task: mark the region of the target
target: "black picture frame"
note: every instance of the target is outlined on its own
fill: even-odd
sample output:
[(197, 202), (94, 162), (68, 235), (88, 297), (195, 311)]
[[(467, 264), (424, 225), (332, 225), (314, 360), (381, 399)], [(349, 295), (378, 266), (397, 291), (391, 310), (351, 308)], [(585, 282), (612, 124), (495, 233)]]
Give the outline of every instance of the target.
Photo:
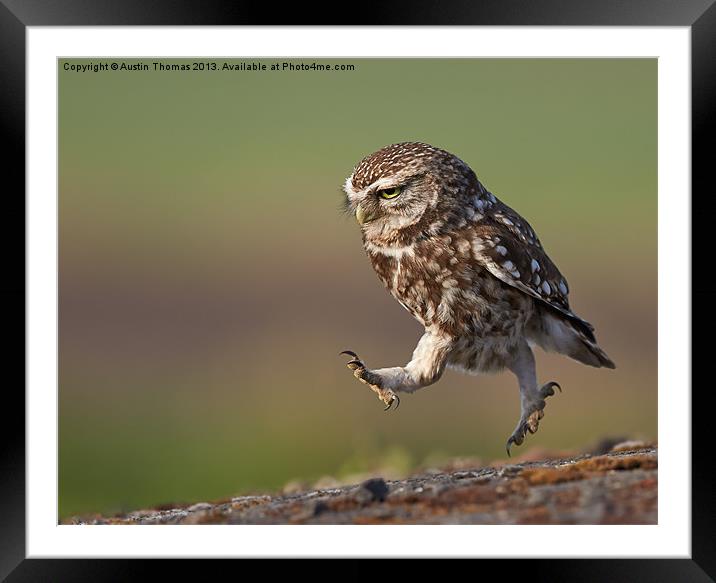
[[(716, 130), (716, 7), (713, 0), (628, 0), (605, 2), (590, 0), (494, 0), (475, 2), (415, 0), (389, 3), (360, 3), (360, 10), (346, 11), (356, 25), (458, 25), (647, 26), (690, 27), (692, 55), (692, 205), (712, 194), (710, 184), (713, 156), (709, 143)], [(4, 203), (14, 206), (5, 216), (6, 251), (14, 249), (18, 242), (9, 226), (22, 223), (18, 237), (24, 235), (24, 223), (25, 161), (25, 41), (28, 26), (151, 25), (287, 25), (346, 24), (335, 5), (322, 7), (300, 4), (278, 8), (264, 3), (174, 0), (95, 0), (91, 3), (78, 0), (0, 0), (0, 125), (6, 149), (3, 177)], [(551, 559), (514, 561), (507, 571), (497, 570), (510, 577), (554, 581), (713, 581), (716, 576), (716, 499), (710, 469), (707, 432), (711, 410), (706, 399), (712, 388), (707, 385), (692, 393), (692, 559)], [(5, 420), (1, 425), (3, 450), (0, 468), (0, 530), (0, 576), (10, 581), (125, 580), (144, 577), (159, 562), (148, 560), (25, 559), (25, 399), (19, 383), (6, 382), (3, 393)], [(692, 207), (692, 263), (695, 276), (692, 285), (692, 320), (702, 330), (710, 329), (708, 302), (716, 297), (716, 273), (707, 254), (711, 247), (708, 212), (696, 213)], [(7, 315), (18, 319), (17, 325), (4, 330), (20, 329), (20, 310), (14, 310), (14, 304), (25, 306), (25, 264), (13, 253), (5, 253), (6, 277), (2, 292)], [(5, 351), (7, 368), (20, 368), (26, 345), (11, 333), (5, 336), (12, 340)], [(708, 361), (709, 340), (699, 342), (694, 325), (692, 340), (694, 371)], [(161, 561), (163, 576), (169, 576), (169, 561)], [(515, 553), (527, 542), (515, 541)], [(689, 200), (674, 200), (672, 204), (689, 204)], [(225, 569), (217, 560), (210, 568)], [(690, 386), (671, 389), (690, 390)]]

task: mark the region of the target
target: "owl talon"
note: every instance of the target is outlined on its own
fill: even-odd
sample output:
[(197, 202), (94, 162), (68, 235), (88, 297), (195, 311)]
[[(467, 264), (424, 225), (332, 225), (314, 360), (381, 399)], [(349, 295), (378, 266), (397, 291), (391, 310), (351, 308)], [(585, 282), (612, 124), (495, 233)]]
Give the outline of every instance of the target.
[(511, 457), (511, 448), (512, 444), (515, 444), (519, 446), (523, 441), (524, 437), (518, 440), (515, 436), (514, 433), (508, 440), (506, 444), (506, 450), (508, 457)]
[(350, 350), (346, 350), (341, 352), (340, 354), (345, 354), (353, 358), (345, 364), (350, 369), (354, 371), (365, 369), (365, 366), (356, 353)]
[(512, 435), (507, 441), (506, 448), (509, 457), (512, 444), (521, 445), (528, 434), (535, 434), (539, 427), (539, 422), (544, 416), (544, 409), (546, 404), (544, 399), (555, 394), (554, 387), (562, 391), (560, 385), (554, 381), (550, 381), (541, 387), (537, 393), (539, 397), (532, 401), (530, 406), (523, 411), (520, 421)]
[(395, 402), (395, 406), (393, 410), (397, 410), (400, 404), (400, 398), (396, 395), (392, 395), (392, 399), (388, 401), (387, 405), (384, 409), (384, 411), (388, 411), (392, 406)]
[(561, 387), (558, 383), (554, 381), (550, 381), (541, 387), (540, 391), (540, 395), (544, 398), (551, 396), (555, 394), (554, 387), (556, 387), (561, 393), (562, 391)]
[(353, 358), (345, 364), (349, 369), (353, 371), (353, 375), (361, 382), (368, 385), (371, 389), (386, 406), (383, 411), (389, 410), (395, 404), (394, 410), (398, 408), (400, 403), (399, 397), (390, 389), (386, 389), (380, 386), (380, 376), (367, 369), (356, 353), (349, 350), (340, 352)]
[(521, 422), (515, 430), (508, 440), (506, 444), (506, 450), (508, 457), (511, 457), (511, 448), (513, 444), (519, 446), (523, 443), (527, 433), (528, 428), (525, 422)]

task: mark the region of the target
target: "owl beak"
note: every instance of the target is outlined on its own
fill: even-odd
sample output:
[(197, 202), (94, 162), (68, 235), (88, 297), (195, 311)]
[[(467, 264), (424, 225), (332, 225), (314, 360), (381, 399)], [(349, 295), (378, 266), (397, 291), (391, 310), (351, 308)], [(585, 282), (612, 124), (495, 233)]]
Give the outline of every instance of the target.
[(356, 218), (357, 222), (361, 225), (370, 220), (371, 220), (372, 216), (368, 213), (366, 211), (359, 203), (356, 209)]

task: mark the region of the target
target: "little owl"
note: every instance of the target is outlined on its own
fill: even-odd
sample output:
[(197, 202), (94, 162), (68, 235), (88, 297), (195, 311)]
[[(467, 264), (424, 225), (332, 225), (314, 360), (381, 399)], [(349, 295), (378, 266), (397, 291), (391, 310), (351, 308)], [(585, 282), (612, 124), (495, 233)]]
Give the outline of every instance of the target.
[(369, 369), (353, 351), (343, 351), (352, 358), (348, 364), (355, 377), (372, 388), (388, 409), (399, 404), (398, 392), (413, 392), (438, 381), (446, 366), (472, 373), (489, 373), (508, 368), (518, 379), (521, 400), (521, 418), (506, 444), (508, 455), (512, 444), (522, 445), (528, 431), (534, 434), (544, 413), (545, 401), (560, 386), (554, 381), (538, 387), (532, 345), (565, 355), (590, 366), (612, 368), (616, 366), (596, 343), (593, 326), (569, 310), (568, 283), (547, 255), (529, 223), (486, 189), (466, 163), (448, 152), (423, 143), (390, 144), (361, 160), (345, 183), (346, 205), (360, 224), (364, 248), (381, 281), (400, 304), (426, 328), (409, 362), (401, 367)]

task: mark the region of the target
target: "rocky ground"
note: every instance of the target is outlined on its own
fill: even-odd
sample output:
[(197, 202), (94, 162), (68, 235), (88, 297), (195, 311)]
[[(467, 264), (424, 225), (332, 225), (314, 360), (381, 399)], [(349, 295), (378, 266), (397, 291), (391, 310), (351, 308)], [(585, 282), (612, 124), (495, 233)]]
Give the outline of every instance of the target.
[(197, 503), (180, 507), (165, 507), (137, 511), (114, 517), (74, 517), (62, 522), (73, 524), (460, 524), (654, 524), (657, 520), (657, 446), (638, 442), (623, 442), (612, 447), (608, 444), (591, 452), (574, 455), (533, 452), (512, 463), (498, 462), (483, 467), (466, 461), (456, 462), (447, 467), (423, 471), (405, 479), (391, 480), (375, 477), (357, 484), (307, 488), (301, 492), (289, 487), (282, 494), (241, 496), (221, 501)]

